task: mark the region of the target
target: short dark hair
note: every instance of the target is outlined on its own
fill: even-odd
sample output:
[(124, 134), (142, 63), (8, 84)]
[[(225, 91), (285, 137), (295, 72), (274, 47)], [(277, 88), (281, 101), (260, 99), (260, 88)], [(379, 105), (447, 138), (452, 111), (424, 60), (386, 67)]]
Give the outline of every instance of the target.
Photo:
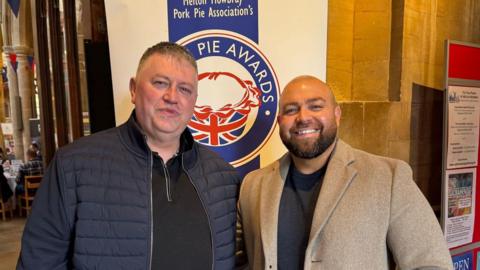
[(33, 147), (37, 149), (39, 149), (39, 147), (37, 143), (36, 142), (32, 142), (31, 145)]
[(198, 73), (198, 70), (196, 61), (194, 57), (188, 49), (178, 44), (171, 42), (165, 42), (165, 41), (156, 44), (146, 50), (141, 57), (137, 69), (137, 73), (143, 65), (143, 64), (151, 55), (155, 54), (175, 56), (177, 58), (185, 60), (193, 66)]
[(28, 149), (27, 152), (27, 156), (31, 158), (32, 158), (32, 159), (37, 157), (37, 155), (36, 151), (35, 151), (32, 149)]

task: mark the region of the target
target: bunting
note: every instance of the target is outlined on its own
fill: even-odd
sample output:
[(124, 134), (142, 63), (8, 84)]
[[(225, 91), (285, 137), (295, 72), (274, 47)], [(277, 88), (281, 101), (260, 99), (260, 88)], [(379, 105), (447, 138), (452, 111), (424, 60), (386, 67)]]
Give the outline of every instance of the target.
[(34, 72), (35, 65), (34, 58), (35, 57), (28, 55), (30, 56), (27, 56), (28, 63), (30, 68), (31, 68), (32, 72)]
[(14, 53), (10, 53), (9, 56), (10, 61), (13, 68), (15, 72), (17, 72), (17, 68), (18, 64), (17, 59), (17, 55)]
[(8, 3), (12, 11), (17, 18), (18, 16), (20, 5), (20, 0), (7, 0)]
[(4, 65), (4, 67), (2, 67), (2, 72), (1, 70), (2, 76), (3, 83), (7, 83), (8, 81), (7, 73), (7, 69)]

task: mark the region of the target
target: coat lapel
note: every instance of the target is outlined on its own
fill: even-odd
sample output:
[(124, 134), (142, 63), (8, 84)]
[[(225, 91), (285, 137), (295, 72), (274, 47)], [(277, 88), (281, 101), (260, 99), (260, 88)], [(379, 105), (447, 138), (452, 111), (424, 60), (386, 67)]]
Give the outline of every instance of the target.
[(310, 233), (309, 242), (306, 255), (311, 253), (308, 251), (312, 249), (311, 245), (315, 243), (314, 238), (315, 240), (330, 217), (335, 208), (357, 173), (357, 171), (350, 165), (355, 161), (350, 147), (340, 140), (339, 140), (328, 164), (327, 169), (316, 205), (312, 222), (312, 225)]
[(285, 181), (288, 171), (290, 163), (290, 158), (288, 154), (286, 154), (275, 164), (270, 172), (262, 181), (262, 185), (260, 197), (260, 225), (262, 244), (266, 257), (273, 258), (276, 262), (277, 252), (277, 243), (278, 225), (279, 207), (282, 193)]

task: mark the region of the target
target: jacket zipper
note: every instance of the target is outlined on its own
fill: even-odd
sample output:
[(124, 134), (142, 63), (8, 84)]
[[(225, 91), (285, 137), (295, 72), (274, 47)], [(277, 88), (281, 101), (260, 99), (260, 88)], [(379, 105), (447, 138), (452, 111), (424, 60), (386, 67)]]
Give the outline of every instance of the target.
[(162, 159), (161, 161), (165, 177), (166, 193), (168, 202), (172, 202), (171, 188), (171, 184), (170, 177), (168, 171), (168, 170), (164, 161)]
[(152, 185), (153, 178), (152, 180), (153, 160), (153, 155), (151, 151), (149, 151), (150, 157), (150, 252), (149, 265), (148, 269), (152, 270), (151, 269), (152, 265), (153, 245), (153, 210)]
[(182, 153), (181, 159), (181, 163), (182, 169), (185, 173), (187, 177), (193, 186), (201, 202), (205, 213), (207, 217), (208, 224), (210, 233), (211, 244), (212, 254), (211, 269), (213, 270), (214, 268), (214, 261), (215, 255), (214, 257), (215, 251), (215, 249), (213, 241), (213, 232), (211, 224), (210, 225), (211, 220), (202, 197), (193, 181), (190, 176), (188, 172), (185, 168), (184, 165), (183, 155)]

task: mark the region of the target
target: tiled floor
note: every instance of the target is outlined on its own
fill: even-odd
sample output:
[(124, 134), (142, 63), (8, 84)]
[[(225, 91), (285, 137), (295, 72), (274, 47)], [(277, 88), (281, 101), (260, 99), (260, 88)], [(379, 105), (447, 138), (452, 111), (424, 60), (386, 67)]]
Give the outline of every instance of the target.
[(14, 217), (13, 219), (8, 217), (6, 221), (0, 220), (0, 270), (14, 270), (17, 262), (18, 256), (20, 249), (20, 241), (23, 230), (25, 224), (26, 218)]

